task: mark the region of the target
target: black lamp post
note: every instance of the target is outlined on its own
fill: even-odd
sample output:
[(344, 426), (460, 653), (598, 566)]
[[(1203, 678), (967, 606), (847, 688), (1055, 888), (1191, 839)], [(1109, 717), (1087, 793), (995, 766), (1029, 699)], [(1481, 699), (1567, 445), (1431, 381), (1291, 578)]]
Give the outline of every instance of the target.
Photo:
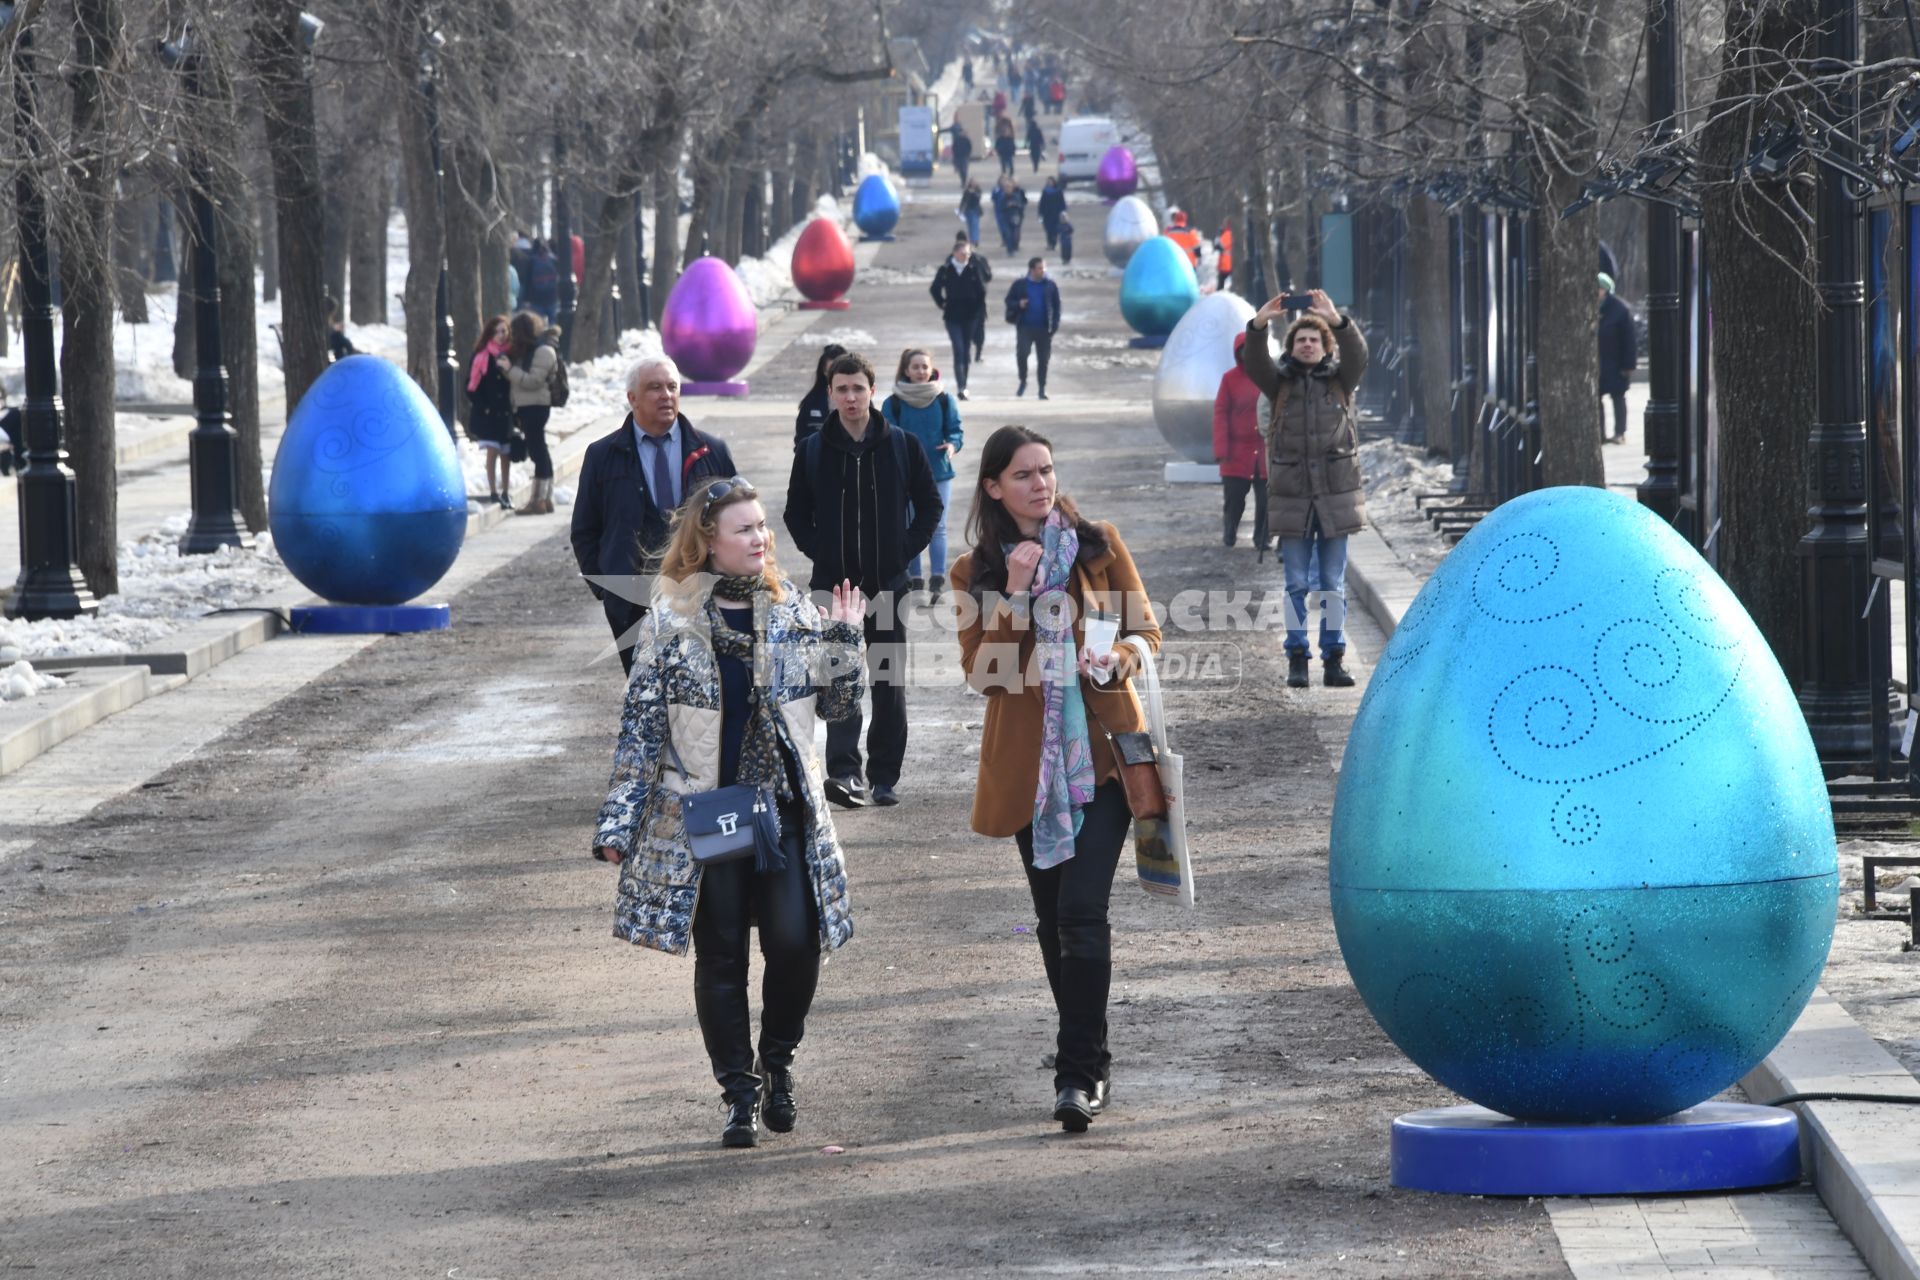
[[(1868, 522), (1861, 222), (1847, 176), (1833, 164), (1822, 164), (1816, 175), (1815, 218), (1816, 287), (1823, 305), (1816, 312), (1816, 420), (1811, 429), (1808, 486), (1811, 526), (1798, 545), (1802, 576), (1801, 620), (1804, 667), (1798, 698), (1818, 751), (1827, 760), (1865, 757), (1869, 749), (1872, 680), (1869, 659), (1869, 628), (1863, 625), (1871, 587)], [(1822, 0), (1819, 13), (1817, 74), (1834, 78), (1822, 108), (1829, 118), (1828, 143), (1845, 163), (1858, 164), (1857, 86), (1848, 76), (1858, 65), (1860, 30), (1856, 0)]]
[[(25, 464), (20, 474), (21, 571), (6, 605), (6, 617), (27, 619), (68, 618), (96, 613), (98, 606), (75, 562), (78, 520), (76, 487), (64, 447), (53, 343), (51, 291), (44, 197), (37, 169), (43, 150), (36, 130), (33, 85), (36, 67), (31, 28), (19, 31), (13, 50), (15, 81), (15, 124), (26, 157), (15, 178), (26, 396), (22, 414)], [(0, 5), (0, 33), (15, 20), (15, 5)]]
[[(251, 548), (252, 539), (238, 511), (238, 442), (228, 401), (228, 381), (221, 331), (215, 211), (210, 197), (211, 167), (201, 144), (190, 142), (187, 149), (190, 204), (194, 227), (191, 261), (195, 292), (194, 327), (197, 365), (194, 380), (195, 427), (189, 437), (192, 516), (179, 548), (183, 554), (209, 554), (229, 546)], [(178, 40), (160, 42), (159, 51), (164, 64), (182, 71), (188, 98), (198, 101), (202, 95), (202, 51), (189, 24)]]
[(559, 353), (563, 359), (570, 359), (577, 298), (574, 276), (569, 204), (565, 179), (566, 141), (563, 131), (556, 131), (553, 146), (553, 229), (558, 272), (558, 309), (557, 322), (560, 326)]
[(437, 396), (439, 410), (450, 435), (455, 429), (457, 405), (456, 394), (457, 378), (444, 239), (446, 225), (443, 154), (437, 100), (437, 50), (445, 45), (445, 37), (436, 31), (423, 31), (419, 57), (421, 77), (420, 81), (435, 188), (435, 197), (440, 216), (443, 244), (439, 257), (435, 304)]
[[(1680, 320), (1680, 212), (1671, 204), (1650, 200), (1647, 210), (1649, 288), (1647, 301), (1649, 401), (1644, 416), (1647, 478), (1638, 486), (1639, 502), (1670, 523), (1679, 514), (1680, 384), (1684, 340)], [(1649, 0), (1647, 15), (1649, 145), (1656, 148), (1677, 139), (1681, 58), (1677, 0)], [(1682, 529), (1697, 546), (1706, 531)]]

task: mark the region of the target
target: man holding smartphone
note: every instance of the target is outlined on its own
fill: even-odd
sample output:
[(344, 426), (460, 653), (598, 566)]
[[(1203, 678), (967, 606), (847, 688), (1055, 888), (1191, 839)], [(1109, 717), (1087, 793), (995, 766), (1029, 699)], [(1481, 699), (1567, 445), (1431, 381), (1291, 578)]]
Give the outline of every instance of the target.
[[(1286, 639), (1289, 687), (1305, 687), (1309, 681), (1309, 646), (1306, 625), (1311, 563), (1317, 552), (1320, 569), (1320, 645), (1325, 686), (1350, 687), (1356, 682), (1343, 666), (1347, 537), (1366, 526), (1353, 397), (1368, 362), (1368, 345), (1352, 318), (1339, 312), (1323, 289), (1302, 295), (1283, 294), (1269, 300), (1248, 323), (1243, 365), (1250, 380), (1273, 404), (1268, 439), (1269, 526), (1279, 539), (1289, 604)], [(1269, 342), (1270, 321), (1293, 312), (1277, 362)]]

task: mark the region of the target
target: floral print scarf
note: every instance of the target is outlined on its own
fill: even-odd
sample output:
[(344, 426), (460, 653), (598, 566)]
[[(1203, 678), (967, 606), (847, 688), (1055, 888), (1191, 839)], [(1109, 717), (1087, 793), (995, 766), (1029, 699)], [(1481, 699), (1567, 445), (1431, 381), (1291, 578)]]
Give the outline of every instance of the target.
[(1033, 863), (1039, 869), (1054, 867), (1075, 856), (1075, 839), (1083, 823), (1083, 807), (1092, 800), (1096, 779), (1091, 757), (1087, 716), (1077, 670), (1077, 655), (1072, 628), (1074, 606), (1068, 590), (1078, 551), (1078, 539), (1072, 522), (1058, 509), (1051, 514), (1043, 530), (1043, 551), (1032, 589), (1032, 608), (1043, 697), (1043, 737), (1033, 823)]

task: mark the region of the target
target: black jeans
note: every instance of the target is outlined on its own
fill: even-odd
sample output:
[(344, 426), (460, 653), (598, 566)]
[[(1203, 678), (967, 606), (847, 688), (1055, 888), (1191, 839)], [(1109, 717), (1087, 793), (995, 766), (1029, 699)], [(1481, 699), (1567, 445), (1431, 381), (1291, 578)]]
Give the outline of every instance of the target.
[(1265, 477), (1246, 478), (1222, 476), (1225, 544), (1232, 547), (1237, 539), (1237, 531), (1245, 509), (1246, 498), (1251, 489), (1255, 499), (1254, 545), (1258, 547), (1267, 545), (1269, 535), (1267, 482)]
[(1052, 334), (1048, 330), (1031, 328), (1022, 325), (1016, 328), (1016, 360), (1018, 376), (1023, 385), (1027, 380), (1029, 351), (1037, 356), (1037, 382), (1039, 390), (1045, 391), (1049, 363)]
[(551, 456), (546, 439), (546, 427), (551, 415), (551, 406), (521, 406), (515, 410), (517, 422), (526, 440), (528, 457), (534, 465), (534, 478), (544, 480), (553, 478), (554, 472)]
[(1031, 825), (1015, 835), (1038, 919), (1037, 935), (1059, 1018), (1054, 1088), (1078, 1087), (1087, 1089), (1108, 1076), (1111, 1058), (1108, 1048), (1106, 1012), (1112, 973), (1109, 901), (1116, 870), (1132, 818), (1118, 780), (1101, 784), (1084, 810), (1074, 858), (1044, 871), (1034, 868)]
[(1624, 437), (1627, 427), (1627, 413), (1625, 391), (1619, 391), (1610, 393), (1601, 393), (1602, 404), (1601, 423), (1604, 437), (1606, 433), (1605, 409), (1604, 402), (1611, 401), (1613, 408), (1614, 429), (1613, 438), (1618, 439)]
[(716, 1080), (727, 1099), (750, 1097), (757, 1088), (748, 991), (748, 936), (750, 925), (757, 922), (763, 966), (760, 1061), (769, 1068), (790, 1068), (816, 989), (820, 966), (818, 910), (805, 861), (803, 814), (797, 806), (780, 806), (785, 868), (759, 874), (751, 858), (704, 868), (692, 928), (696, 1013)]
[(953, 352), (953, 381), (957, 390), (966, 391), (971, 359), (973, 326), (971, 321), (957, 321), (947, 320), (946, 328)]
[(647, 612), (646, 607), (620, 598), (610, 593), (602, 598), (603, 609), (616, 643), (620, 645), (618, 653), (625, 673), (630, 676), (633, 662), (633, 645), (636, 639), (635, 630)]
[(908, 733), (906, 706), (907, 644), (903, 619), (897, 614), (898, 598), (889, 626), (881, 627), (879, 610), (865, 616), (866, 656), (874, 715), (866, 739), (867, 757), (863, 774), (860, 746), (862, 716), (859, 712), (845, 720), (827, 723), (826, 769), (828, 778), (857, 780), (864, 776), (871, 785), (897, 786), (902, 772)]

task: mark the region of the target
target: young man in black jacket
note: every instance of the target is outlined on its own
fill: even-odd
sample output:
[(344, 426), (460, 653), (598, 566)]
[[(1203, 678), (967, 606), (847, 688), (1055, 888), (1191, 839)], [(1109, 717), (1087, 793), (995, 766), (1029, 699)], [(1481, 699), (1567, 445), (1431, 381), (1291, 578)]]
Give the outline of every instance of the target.
[(967, 386), (971, 351), (978, 347), (977, 332), (983, 328), (986, 311), (986, 287), (993, 277), (986, 258), (975, 252), (964, 231), (957, 234), (950, 257), (942, 263), (930, 287), (930, 294), (941, 310), (954, 355), (952, 372), (958, 400), (968, 400)]
[(584, 456), (572, 518), (571, 541), (581, 573), (602, 604), (625, 670), (630, 674), (637, 626), (646, 612), (652, 576), (657, 573), (673, 513), (701, 483), (738, 474), (725, 442), (699, 431), (679, 412), (680, 374), (670, 357), (662, 355), (641, 360), (628, 371), (626, 397), (631, 411), (618, 429), (590, 445)]
[(835, 409), (819, 432), (807, 438), (796, 451), (783, 518), (797, 548), (812, 561), (811, 587), (816, 593), (851, 579), (872, 601), (864, 622), (873, 706), (863, 784), (860, 745), (861, 716), (828, 723), (826, 797), (840, 806), (894, 805), (907, 742), (906, 689), (907, 642), (901, 613), (908, 589), (908, 564), (926, 548), (943, 515), (943, 506), (926, 452), (916, 437), (893, 426), (871, 406), (876, 375), (870, 363), (856, 353), (839, 356), (829, 368), (829, 386)]

